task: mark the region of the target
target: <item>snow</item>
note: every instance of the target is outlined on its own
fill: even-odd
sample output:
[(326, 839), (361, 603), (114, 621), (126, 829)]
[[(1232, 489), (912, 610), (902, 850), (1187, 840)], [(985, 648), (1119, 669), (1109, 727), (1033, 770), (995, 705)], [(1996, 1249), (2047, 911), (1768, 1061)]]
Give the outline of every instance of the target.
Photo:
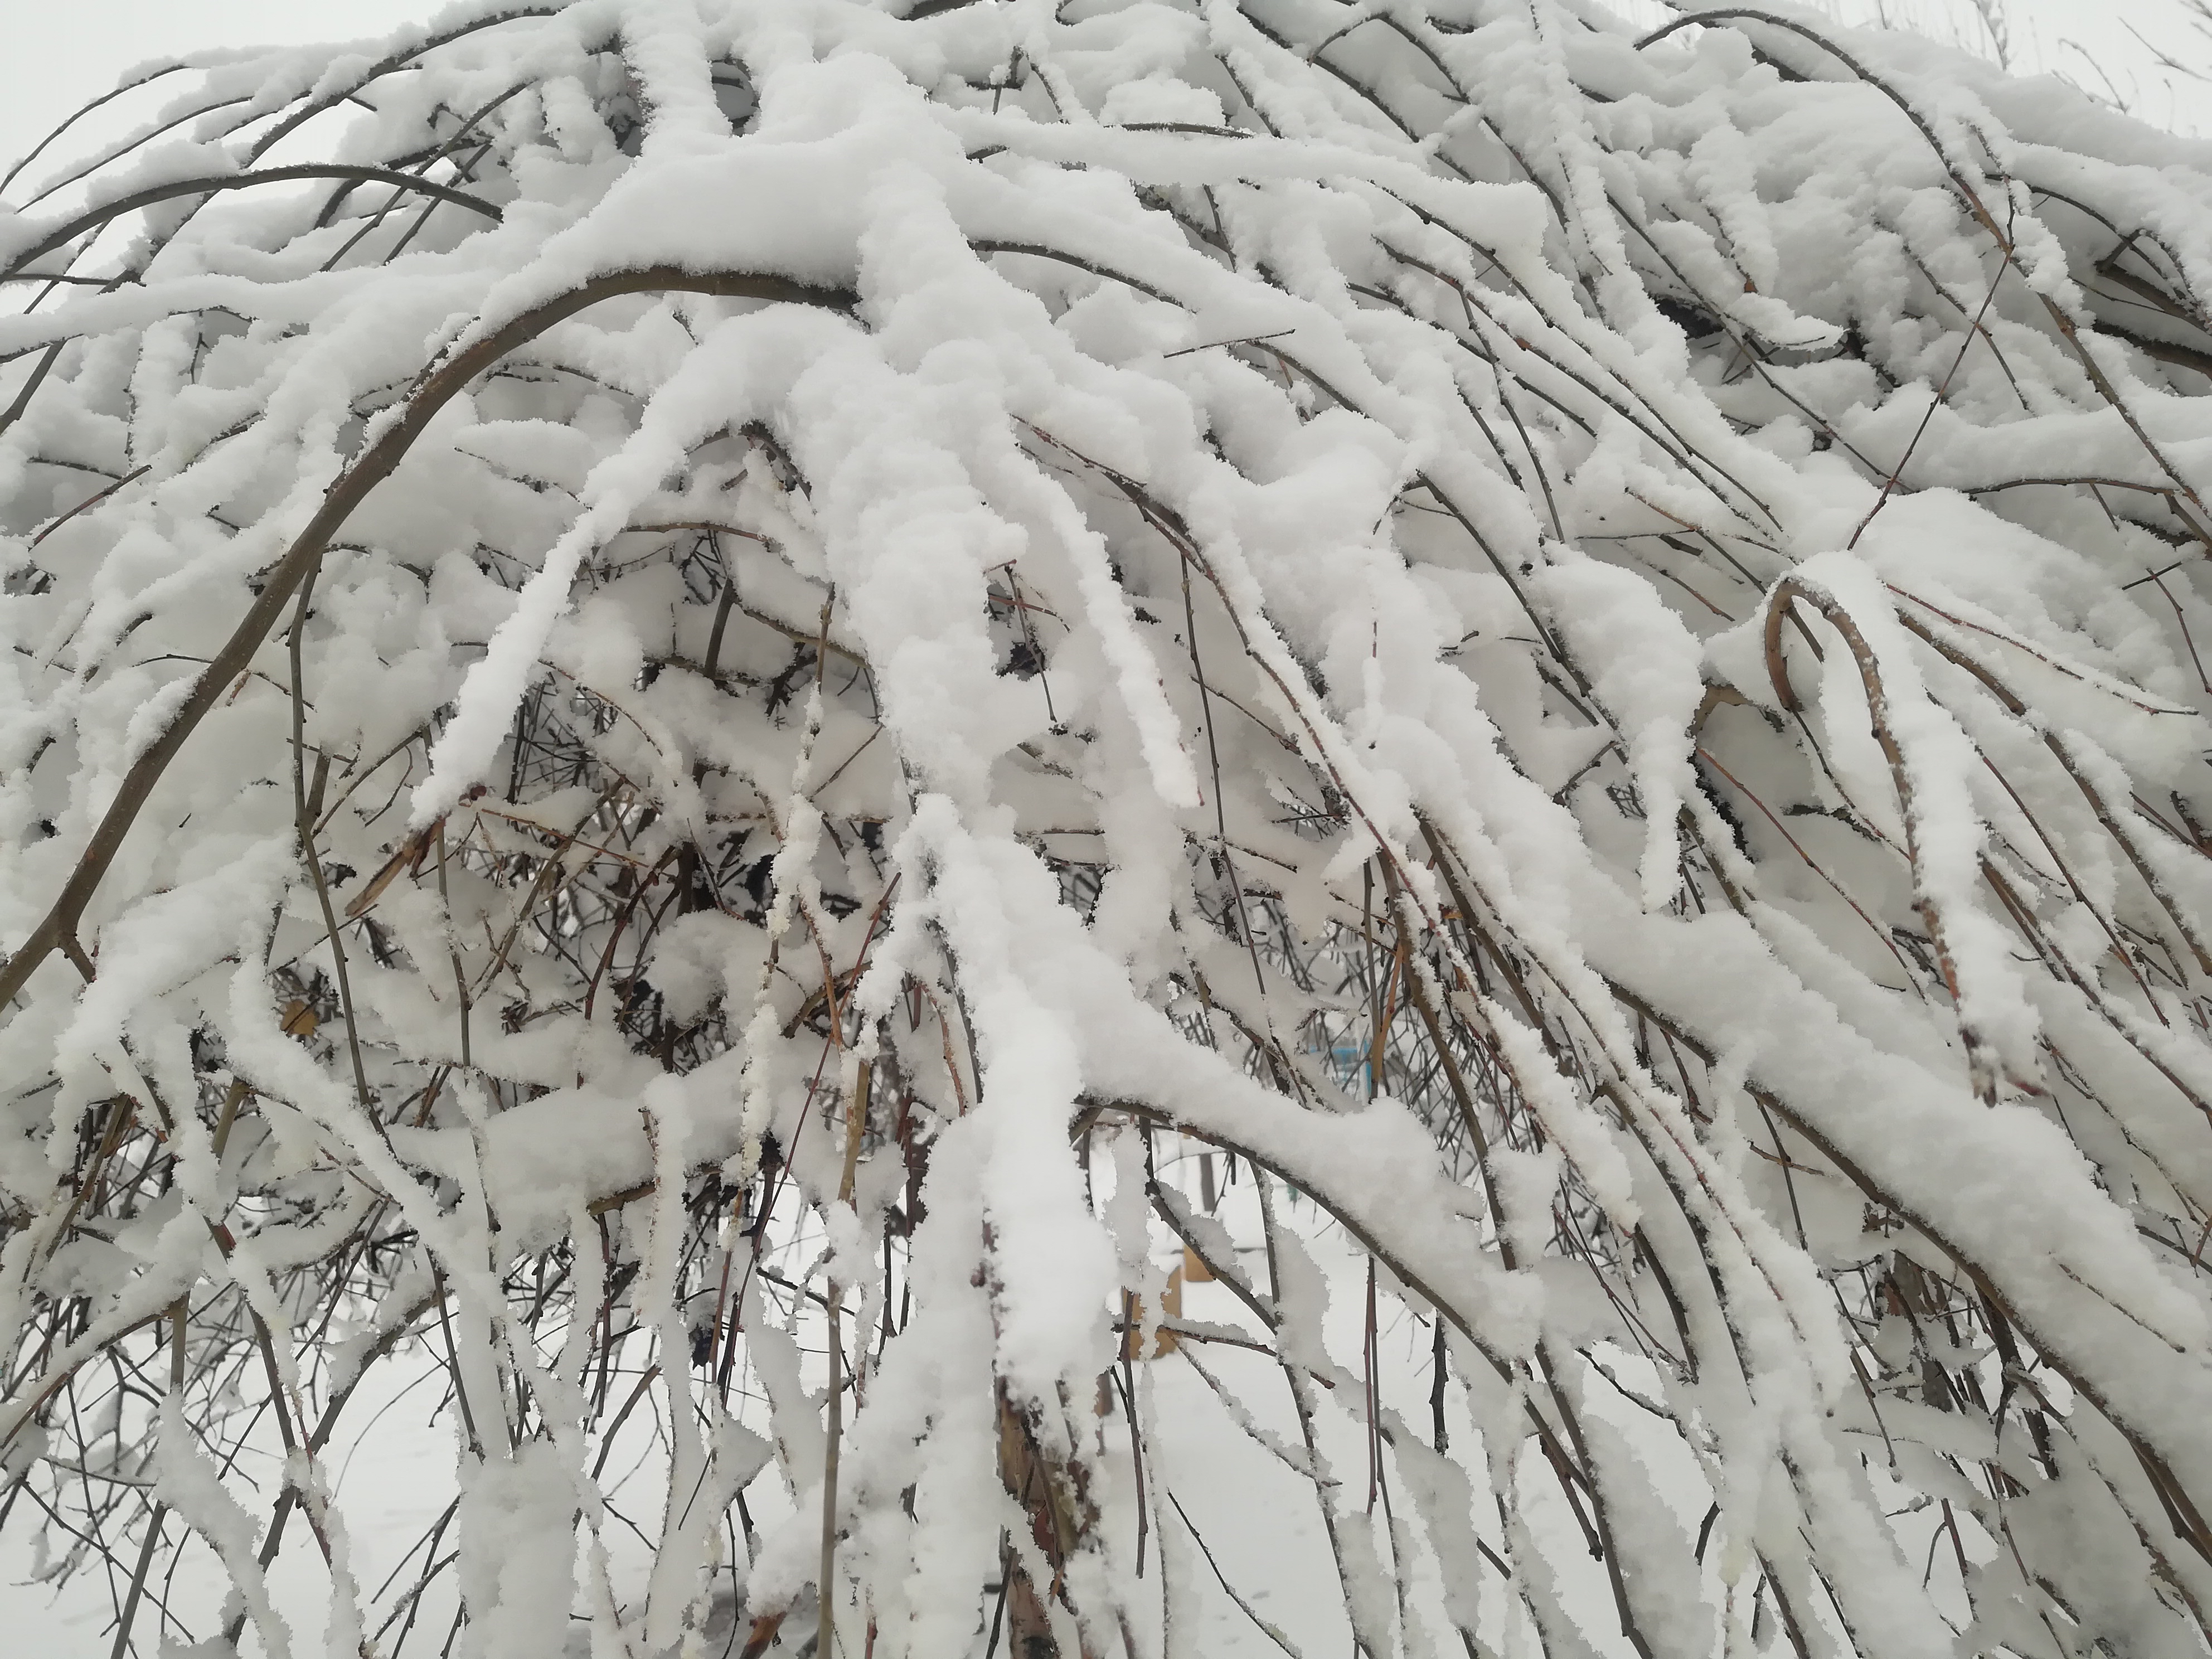
[(80, 180), (0, 220), (0, 260), (137, 188), (316, 159), (420, 172), (499, 213), (295, 179), (135, 210), (35, 269), (82, 278), (0, 317), (0, 1562), (60, 1585), (35, 1613), (76, 1644), (105, 1639), (145, 1549), (137, 1650), (304, 1652), (696, 1656), (757, 1642), (935, 1659), (985, 1652), (1634, 1656), (2203, 1651), (2212, 1395), (2212, 873), (2207, 873), (2212, 219), (2204, 151), (2068, 90), (1784, 4), (1663, 34), (1562, 1), (1097, 0), (908, 7), (842, 0), (593, 0), (560, 9), (468, 4), (383, 41), (200, 58)]

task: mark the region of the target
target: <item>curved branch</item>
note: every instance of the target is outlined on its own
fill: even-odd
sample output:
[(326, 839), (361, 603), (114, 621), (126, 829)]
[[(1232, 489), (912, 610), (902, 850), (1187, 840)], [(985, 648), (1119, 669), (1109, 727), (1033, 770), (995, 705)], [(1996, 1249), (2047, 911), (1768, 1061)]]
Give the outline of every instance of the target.
[(0, 190), (4, 190), (43, 151), (83, 117), (126, 93), (190, 65), (181, 61), (173, 61), (125, 82), (85, 102), (47, 132), (43, 138), (0, 176)]
[(1684, 14), (1638, 39), (1633, 45), (1638, 52), (1689, 26), (1740, 20), (1759, 21), (1790, 32), (1825, 50), (1850, 70), (1856, 79), (1881, 92), (1897, 105), (1924, 137), (1954, 180), (1964, 189), (1932, 127), (1910, 102), (1842, 48), (1810, 27), (1774, 14), (1750, 7), (1721, 7)]
[[(2212, 354), (2178, 343), (2164, 341), (2129, 328), (2105, 317), (2095, 319), (2099, 331), (2133, 346), (2154, 360), (2212, 378)], [(2111, 277), (2124, 276), (2125, 273), (2102, 272)]]
[[(1752, 7), (1724, 7), (1682, 15), (1637, 40), (1638, 51), (1689, 25), (1729, 20), (1753, 20), (1790, 32), (1822, 48), (1846, 66), (1858, 80), (1881, 93), (1904, 112), (1931, 149), (1946, 176), (1974, 218), (2011, 264), (2017, 261), (2014, 239), (1996, 220), (1979, 194), (1955, 165), (1929, 123), (1902, 94), (1822, 34), (1802, 24)], [(2099, 394), (2118, 412), (2136, 439), (2193, 506), (2203, 511), (2206, 503), (2145, 429), (2088, 349), (2074, 319), (2043, 288), (2032, 286), (2031, 290)], [(2175, 508), (2197, 540), (2212, 550), (2212, 529)]]
[[(2047, 1364), (2117, 1431), (2142, 1462), (2175, 1534), (2209, 1563), (2212, 1563), (2212, 1527), (2145, 1431), (2127, 1420), (2081, 1366), (2044, 1338), (1975, 1260), (1919, 1209), (1888, 1190), (1821, 1128), (1794, 1108), (1775, 1090), (1753, 1079), (1745, 1079), (1745, 1091), (1802, 1138), (1873, 1203), (1886, 1207), (1911, 1225), (1952, 1261), (2003, 1318), (2029, 1337)], [(1615, 999), (1671, 1036), (1709, 1066), (1718, 1060), (1718, 1051), (1681, 1021), (1620, 983), (1608, 979), (1608, 987)], [(2084, 1284), (2093, 1297), (2102, 1294)]]
[(2035, 721), (2026, 702), (1991, 671), (1969, 653), (1917, 618), (1899, 611), (1898, 622), (1946, 659), (1978, 681), (2011, 715), (2035, 732), (2084, 798), (2096, 818), (2127, 856), (2133, 867), (2180, 932), (2203, 971), (2212, 975), (2212, 957), (2201, 928), (2191, 920), (2165, 880), (2154, 871), (2136, 840), (2124, 825), (2124, 809), (2116, 810), (2078, 764), (2065, 740), (2049, 725)]
[(659, 266), (602, 276), (546, 301), (448, 358), (422, 379), (399, 418), (338, 477), (317, 514), (265, 576), (261, 592), (221, 650), (211, 659), (176, 714), (133, 763), (52, 908), (0, 970), (0, 1006), (14, 1000), (46, 957), (75, 943), (78, 922), (152, 790), (198, 723), (213, 709), (227, 686), (246, 669), (289, 600), (353, 511), (398, 464), (438, 411), (474, 377), (568, 317), (605, 299), (640, 293), (685, 292), (850, 310), (858, 301), (852, 295), (809, 287), (783, 277), (745, 272), (697, 272)]
[(243, 95), (190, 110), (115, 145), (46, 185), (21, 205), (24, 212), (83, 180), (168, 131), (228, 107), (251, 100)]
[(310, 119), (355, 95), (365, 86), (429, 52), (482, 30), (520, 19), (551, 16), (562, 9), (562, 3), (519, 6), (470, 21), (438, 34), (430, 35), (411, 47), (394, 52), (370, 66), (349, 83), (308, 102), (274, 125), (270, 131), (256, 141), (247, 155), (254, 161)]
[(1985, 1104), (1994, 1104), (1997, 1066), (1984, 1039), (1966, 1017), (1958, 969), (1948, 940), (1940, 904), (1921, 879), (1922, 866), (1913, 792), (1902, 752), (1892, 729), (1879, 661), (1848, 611), (1829, 596), (1813, 591), (1792, 574), (1778, 582), (1769, 599), (1764, 631), (1765, 662), (1773, 688), (1784, 710), (1796, 714), (1802, 706), (1790, 684), (1782, 651), (1781, 630), (1793, 600), (1801, 599), (1820, 611), (1845, 641), (1857, 665), (1867, 700), (1871, 729), (1888, 763), (1899, 805), (1908, 861), (1914, 873), (1919, 909), (1925, 922), (1937, 966), (1953, 1000), (1975, 1091)]
[(73, 241), (78, 235), (130, 212), (181, 196), (211, 193), (261, 184), (311, 179), (337, 179), (366, 183), (380, 182), (415, 191), (475, 211), (498, 223), (501, 210), (472, 195), (407, 173), (380, 167), (334, 164), (299, 164), (235, 174), (216, 175), (152, 186), (82, 213), (15, 258), (0, 273), (0, 279), (15, 276), (40, 258)]

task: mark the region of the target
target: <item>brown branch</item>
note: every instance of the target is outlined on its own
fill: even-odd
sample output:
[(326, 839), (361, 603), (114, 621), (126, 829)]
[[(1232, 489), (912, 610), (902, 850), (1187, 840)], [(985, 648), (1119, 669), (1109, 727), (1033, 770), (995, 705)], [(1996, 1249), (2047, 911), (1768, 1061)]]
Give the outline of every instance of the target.
[(18, 996), (37, 967), (70, 937), (152, 791), (192, 732), (214, 708), (230, 683), (246, 671), (286, 605), (343, 524), (374, 488), (394, 470), (439, 410), (475, 376), (564, 319), (602, 301), (627, 295), (675, 291), (809, 305), (848, 312), (857, 301), (848, 294), (801, 285), (784, 277), (746, 272), (693, 272), (668, 265), (604, 274), (541, 303), (450, 356), (421, 380), (398, 418), (339, 476), (314, 517), (264, 577), (261, 592), (167, 726), (133, 763), (52, 908), (0, 970), (0, 1006)]
[(1904, 827), (1905, 854), (1919, 890), (1917, 906), (1926, 923), (1938, 969), (1952, 998), (1961, 1039), (1967, 1052), (1974, 1091), (1988, 1104), (1994, 1104), (1997, 1065), (1980, 1033), (1965, 1016), (1957, 967), (1947, 938), (1941, 907), (1923, 881), (1916, 805), (1908, 769), (1888, 719), (1887, 695), (1878, 659), (1848, 611), (1834, 599), (1809, 588), (1792, 575), (1778, 582), (1769, 599), (1764, 631), (1765, 660), (1774, 690), (1785, 710), (1796, 714), (1802, 708), (1790, 681), (1781, 647), (1783, 623), (1794, 600), (1802, 599), (1820, 611), (1844, 639), (1859, 669), (1874, 736), (1887, 760)]
[(375, 167), (316, 163), (294, 165), (234, 174), (215, 175), (152, 186), (83, 212), (20, 254), (0, 272), (0, 276), (15, 276), (23, 272), (37, 259), (72, 242), (77, 236), (131, 212), (179, 197), (207, 194), (263, 184), (313, 179), (338, 179), (372, 183), (380, 182), (421, 192), (476, 212), (498, 222), (502, 210), (478, 198), (408, 173)]

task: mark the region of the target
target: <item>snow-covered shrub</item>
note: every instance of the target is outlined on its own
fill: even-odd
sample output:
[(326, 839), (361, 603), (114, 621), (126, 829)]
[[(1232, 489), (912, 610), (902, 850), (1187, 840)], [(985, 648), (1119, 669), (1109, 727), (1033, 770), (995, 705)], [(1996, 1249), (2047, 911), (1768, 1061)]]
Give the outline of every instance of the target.
[[(1585, 0), (607, 0), (465, 5), (391, 41), (156, 66), (128, 143), (15, 177), (0, 227), (0, 634), (1, 1517), (64, 1571), (107, 1565), (118, 1638), (295, 1650), (271, 1576), (319, 1555), (331, 1651), (556, 1654), (1194, 1655), (1247, 1644), (1380, 1655), (2201, 1654), (2212, 1586), (2212, 151), (1921, 44), (1739, 5), (1640, 35)], [(453, 1503), (380, 1590), (328, 1450), (388, 1373), (443, 1384)], [(1250, 1443), (1275, 1484), (1211, 1492), (1202, 1547), (1176, 1445)], [(1266, 1613), (1296, 1510), (1315, 1520), (1328, 1620)]]

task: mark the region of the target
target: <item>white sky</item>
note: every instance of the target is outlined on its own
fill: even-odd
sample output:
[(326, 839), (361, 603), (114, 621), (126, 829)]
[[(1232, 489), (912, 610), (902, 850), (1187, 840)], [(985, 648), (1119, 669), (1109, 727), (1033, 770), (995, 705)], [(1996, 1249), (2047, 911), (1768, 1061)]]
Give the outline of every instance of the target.
[[(436, 12), (444, 0), (19, 0), (9, 6), (7, 51), (0, 58), (0, 172), (79, 103), (112, 87), (123, 71), (147, 59), (204, 46), (361, 38)], [(2212, 131), (2212, 82), (2195, 82), (2159, 67), (2152, 47), (2212, 71), (2212, 37), (2193, 24), (2187, 0), (1996, 0), (2009, 21), (2014, 67), (2024, 71), (2052, 70), (2102, 91), (2105, 84), (2086, 52), (2143, 118), (2185, 131)], [(1960, 40), (1988, 50), (1972, 0), (1814, 0), (1853, 21), (1883, 15), (1944, 40)], [(1630, 10), (1658, 12), (1657, 0), (1626, 0)], [(150, 108), (162, 95), (150, 91), (143, 106)], [(88, 125), (88, 137), (112, 130)]]
[[(76, 106), (113, 86), (125, 71), (145, 61), (210, 46), (337, 40), (377, 35), (442, 9), (447, 0), (0, 0), (0, 10), (8, 14), (7, 49), (0, 60), (0, 173)], [(159, 87), (149, 90), (143, 103), (117, 100), (149, 114), (167, 95)], [(56, 152), (74, 148), (66, 138)]]

